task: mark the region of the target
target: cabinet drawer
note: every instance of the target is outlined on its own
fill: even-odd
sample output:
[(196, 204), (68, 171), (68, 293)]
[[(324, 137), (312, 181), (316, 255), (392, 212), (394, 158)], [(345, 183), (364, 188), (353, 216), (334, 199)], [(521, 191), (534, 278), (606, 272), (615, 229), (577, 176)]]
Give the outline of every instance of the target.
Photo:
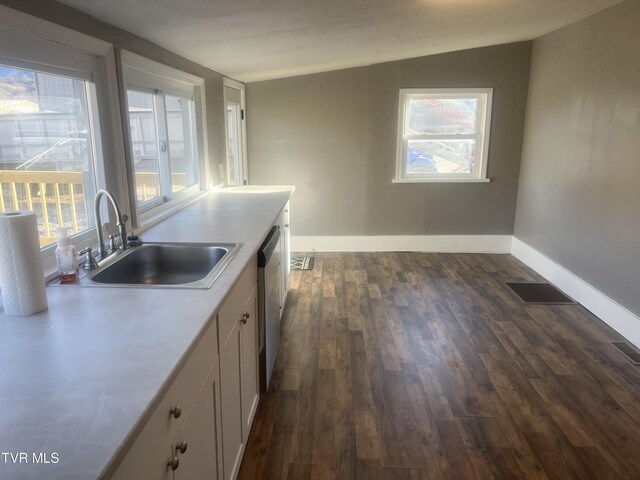
[(248, 297), (257, 284), (257, 257), (254, 255), (249, 262), (241, 274), (237, 282), (224, 302), (218, 314), (218, 328), (219, 340), (221, 345), (225, 343), (235, 324), (239, 316), (243, 313), (242, 310)]
[[(127, 453), (113, 478), (118, 480), (152, 478), (164, 479), (167, 470), (166, 463), (172, 455), (170, 448), (171, 442), (185, 420), (194, 401), (218, 356), (217, 329), (215, 320), (210, 322), (205, 331), (166, 393), (146, 422), (142, 430)], [(169, 411), (175, 407), (180, 407), (180, 415), (176, 419)], [(159, 476), (149, 475), (157, 471)]]

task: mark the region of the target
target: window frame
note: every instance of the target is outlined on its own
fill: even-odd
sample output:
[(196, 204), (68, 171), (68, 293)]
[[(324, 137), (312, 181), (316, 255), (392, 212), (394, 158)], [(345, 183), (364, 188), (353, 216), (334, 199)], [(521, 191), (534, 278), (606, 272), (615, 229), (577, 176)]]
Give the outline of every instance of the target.
[[(0, 4), (0, 30), (3, 35), (15, 35), (15, 41), (6, 49), (12, 52), (1, 55), (8, 60), (14, 60), (16, 65), (25, 68), (36, 68), (40, 71), (69, 76), (69, 72), (76, 71), (78, 79), (89, 74), (91, 78), (91, 87), (96, 93), (89, 98), (89, 109), (97, 110), (94, 120), (98, 121), (94, 132), (94, 150), (99, 143), (100, 158), (94, 154), (96, 188), (109, 188), (123, 209), (123, 213), (129, 214), (129, 201), (126, 183), (124, 149), (118, 91), (115, 52), (113, 44), (13, 9)], [(41, 249), (41, 255), (46, 279), (51, 278), (57, 274), (54, 243)], [(96, 229), (90, 228), (73, 236), (71, 241), (79, 249), (94, 245), (97, 240)], [(109, 224), (111, 213), (104, 210), (102, 216), (105, 222), (102, 228)], [(92, 209), (92, 198), (86, 201)]]
[[(205, 79), (165, 65), (123, 49), (119, 49), (120, 83), (122, 122), (126, 147), (125, 152), (129, 202), (133, 228), (145, 229), (174, 212), (201, 195), (209, 186), (209, 156), (206, 138), (207, 127)], [(162, 103), (162, 113), (166, 112), (165, 95), (182, 96), (188, 91), (192, 94), (194, 103), (195, 133), (197, 157), (196, 166), (199, 178), (195, 184), (178, 192), (169, 192), (161, 193), (160, 197), (139, 205), (137, 201), (135, 177), (135, 170), (133, 164), (133, 147), (131, 138), (127, 94), (128, 90), (141, 91), (161, 96), (153, 98), (156, 104)], [(166, 183), (167, 168), (159, 157), (160, 184)], [(160, 112), (156, 111), (156, 119)]]
[[(493, 88), (402, 88), (399, 92), (398, 121), (395, 177), (392, 179), (392, 183), (482, 183), (491, 181), (487, 176), (490, 131), (493, 97)], [(476, 118), (476, 132), (472, 134), (425, 134), (409, 135), (405, 134), (405, 127), (408, 123), (410, 111), (408, 107), (410, 100), (418, 98), (477, 98), (479, 103), (479, 111)], [(465, 173), (441, 173), (433, 172), (407, 173), (407, 163), (408, 141), (419, 139), (469, 139), (476, 139), (476, 155), (473, 172)]]

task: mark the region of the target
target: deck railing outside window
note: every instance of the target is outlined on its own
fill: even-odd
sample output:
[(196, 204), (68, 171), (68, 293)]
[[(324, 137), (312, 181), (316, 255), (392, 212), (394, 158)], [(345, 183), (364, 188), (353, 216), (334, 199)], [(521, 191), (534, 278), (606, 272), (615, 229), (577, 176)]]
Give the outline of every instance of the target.
[[(42, 247), (55, 243), (57, 227), (66, 227), (74, 234), (94, 228), (93, 196), (100, 183), (97, 166), (101, 161), (100, 146), (93, 137), (97, 118), (91, 105), (95, 103), (95, 93), (90, 81), (83, 79), (18, 68), (13, 66), (0, 64), (0, 211), (32, 210), (37, 214), (40, 242)], [(161, 102), (167, 118), (163, 155), (169, 159), (161, 167), (158, 161), (159, 153), (152, 107), (134, 109), (132, 129), (132, 147), (135, 159), (134, 165), (136, 198), (139, 204), (186, 189), (197, 182), (192, 134), (193, 100), (167, 96), (167, 101)], [(153, 95), (139, 94), (151, 97), (149, 105), (157, 105)], [(161, 183), (160, 174), (170, 177)], [(167, 184), (166, 191), (162, 191), (163, 182)]]
[(37, 215), (41, 247), (54, 242), (56, 229), (60, 225), (69, 227), (75, 233), (88, 228), (87, 219), (87, 206), (82, 172), (13, 171), (0, 171), (0, 183), (2, 190), (0, 197), (0, 211), (25, 210), (35, 211)]
[[(35, 211), (37, 215), (41, 247), (55, 242), (56, 229), (59, 225), (69, 228), (72, 233), (78, 233), (89, 228), (89, 219), (92, 214), (92, 199), (85, 194), (83, 172), (33, 171), (0, 170), (0, 212), (23, 210)], [(136, 173), (136, 188), (140, 198), (153, 198), (159, 194), (159, 176), (153, 172)]]

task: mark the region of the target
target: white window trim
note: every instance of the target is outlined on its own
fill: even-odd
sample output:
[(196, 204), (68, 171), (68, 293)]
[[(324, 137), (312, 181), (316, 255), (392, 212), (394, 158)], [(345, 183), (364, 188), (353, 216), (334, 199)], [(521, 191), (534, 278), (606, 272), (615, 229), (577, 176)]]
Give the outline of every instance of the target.
[[(100, 132), (96, 132), (96, 138), (102, 138), (102, 152), (105, 164), (100, 167), (105, 171), (105, 183), (115, 196), (124, 213), (130, 214), (125, 165), (124, 150), (124, 141), (122, 133), (121, 116), (118, 91), (118, 81), (116, 71), (115, 53), (113, 44), (19, 11), (0, 5), (0, 30), (12, 32), (66, 47), (95, 57), (103, 73), (98, 78), (94, 78), (100, 111)], [(54, 253), (56, 244), (41, 249), (45, 277), (49, 277), (57, 270)], [(95, 244), (98, 238), (93, 228), (72, 237), (73, 241), (78, 249)], [(89, 206), (93, 203), (88, 201)]]
[[(408, 88), (399, 90), (397, 146), (395, 178), (392, 179), (392, 183), (486, 183), (491, 181), (487, 176), (488, 156), (491, 120), (493, 88)], [(471, 96), (486, 95), (482, 113), (476, 117), (479, 124), (484, 117), (484, 128), (480, 134), (468, 135), (479, 139), (481, 144), (477, 151), (481, 153), (480, 159), (476, 158), (477, 167), (474, 172), (463, 174), (430, 173), (410, 174), (406, 172), (406, 141), (404, 132), (409, 113), (406, 107), (410, 99), (422, 95), (429, 97), (440, 96), (444, 98), (466, 98)], [(462, 138), (466, 135), (451, 135), (451, 138)]]
[[(128, 180), (128, 193), (132, 224), (138, 231), (146, 229), (164, 218), (168, 217), (179, 208), (199, 197), (202, 191), (206, 191), (210, 186), (209, 157), (207, 137), (206, 98), (204, 79), (152, 60), (120, 48), (119, 52), (121, 102), (122, 122), (124, 126), (124, 136), (126, 147), (126, 171)], [(143, 75), (157, 78), (159, 83), (169, 82), (183, 86), (194, 90), (194, 101), (197, 117), (201, 119), (200, 125), (196, 122), (197, 149), (200, 153), (198, 165), (199, 171), (199, 183), (175, 194), (171, 201), (152, 201), (138, 212), (136, 203), (135, 174), (133, 167), (127, 101), (127, 71), (135, 71)], [(171, 94), (170, 90), (166, 93)]]

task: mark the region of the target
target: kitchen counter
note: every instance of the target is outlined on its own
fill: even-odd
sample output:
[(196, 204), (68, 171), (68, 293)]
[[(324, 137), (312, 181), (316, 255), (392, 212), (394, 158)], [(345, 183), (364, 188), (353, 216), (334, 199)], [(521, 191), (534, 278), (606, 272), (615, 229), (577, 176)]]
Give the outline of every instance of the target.
[(0, 314), (0, 479), (55, 480), (98, 479), (117, 464), (145, 419), (181, 367), (190, 350), (259, 246), (293, 191), (293, 187), (236, 187), (210, 193), (140, 235), (146, 241), (194, 242), (241, 242), (243, 246), (209, 290), (63, 286), (47, 288), (49, 309), (30, 317), (10, 317)]

